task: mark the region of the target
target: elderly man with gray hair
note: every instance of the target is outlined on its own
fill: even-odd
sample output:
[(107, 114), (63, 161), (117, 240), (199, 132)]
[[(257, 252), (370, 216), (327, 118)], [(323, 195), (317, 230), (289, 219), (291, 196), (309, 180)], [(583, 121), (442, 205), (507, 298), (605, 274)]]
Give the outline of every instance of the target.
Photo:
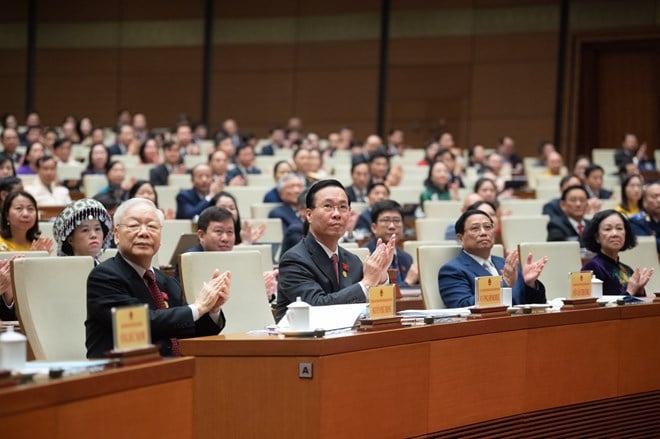
[(278, 192), (283, 203), (282, 205), (272, 209), (268, 216), (270, 218), (279, 218), (282, 222), (282, 229), (284, 234), (292, 224), (302, 224), (298, 210), (298, 198), (305, 188), (305, 182), (303, 178), (296, 174), (286, 174), (278, 181), (277, 186)]

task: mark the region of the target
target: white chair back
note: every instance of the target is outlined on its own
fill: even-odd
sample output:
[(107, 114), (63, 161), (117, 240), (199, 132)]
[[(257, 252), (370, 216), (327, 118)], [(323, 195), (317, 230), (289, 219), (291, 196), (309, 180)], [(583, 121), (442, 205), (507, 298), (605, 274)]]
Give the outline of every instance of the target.
[(544, 284), (546, 292), (546, 298), (549, 300), (560, 297), (568, 297), (570, 293), (570, 288), (569, 273), (580, 271), (581, 267), (580, 249), (578, 241), (568, 241), (564, 242), (524, 242), (519, 244), (519, 248), (521, 261), (524, 261), (530, 252), (533, 256), (533, 260), (537, 260), (543, 256), (548, 256), (548, 261), (538, 279)]
[(543, 206), (547, 201), (540, 199), (504, 199), (500, 201), (500, 206), (502, 211), (505, 215), (509, 213), (513, 216), (526, 215), (542, 215)]
[(362, 262), (370, 255), (370, 252), (368, 248), (352, 248), (347, 250), (359, 257)]
[(169, 174), (168, 179), (168, 185), (172, 187), (176, 187), (180, 189), (188, 189), (192, 188), (192, 182), (190, 174)]
[(181, 189), (175, 186), (159, 185), (154, 187), (158, 198), (158, 204), (160, 208), (165, 210), (170, 209), (176, 211), (177, 207), (176, 198)]
[(161, 245), (157, 254), (158, 260), (167, 263), (169, 262), (182, 234), (188, 234), (193, 232), (192, 227), (192, 221), (185, 219), (178, 220), (165, 220), (161, 234)]
[(261, 203), (265, 194), (271, 189), (271, 187), (259, 186), (229, 186), (225, 188), (226, 192), (231, 193), (236, 199), (238, 208), (241, 218), (249, 218), (251, 214), (250, 205)]
[(418, 241), (433, 241), (444, 240), (446, 230), (449, 225), (455, 223), (456, 219), (454, 218), (420, 218), (415, 221), (416, 233), (416, 237)]
[(282, 221), (280, 218), (260, 218), (256, 219), (251, 219), (250, 222), (253, 228), (260, 226), (261, 224), (265, 224), (266, 228), (264, 234), (258, 241), (258, 243), (272, 243), (281, 244), (283, 240)]
[(532, 242), (537, 240), (547, 234), (547, 225), (549, 221), (549, 216), (545, 215), (537, 214), (535, 215), (521, 215), (503, 216), (501, 219), (501, 235), (505, 248), (511, 250), (515, 249), (518, 244), (522, 242)]
[(459, 245), (428, 246), (421, 246), (417, 248), (417, 256), (420, 279), (420, 285), (426, 309), (442, 309), (447, 308), (441, 298), (438, 283), (438, 274), (440, 267), (457, 256), (463, 248)]
[(456, 245), (459, 243), (455, 240), (437, 240), (433, 241), (431, 240), (427, 241), (415, 240), (403, 241), (403, 250), (411, 255), (413, 258), (414, 263), (417, 263), (417, 249), (422, 246), (432, 246), (445, 245), (443, 246), (452, 245)]
[(273, 269), (272, 248), (272, 244), (254, 244), (250, 245), (242, 245), (234, 246), (232, 251), (239, 252), (252, 251), (259, 251), (261, 258), (262, 271), (269, 271)]
[(461, 215), (462, 201), (448, 200), (443, 201), (432, 200), (424, 202), (424, 213), (426, 218), (431, 218), (450, 219), (454, 221)]
[(232, 273), (232, 278), (230, 292), (230, 298), (222, 308), (227, 322), (222, 334), (240, 333), (256, 329), (262, 329), (266, 326), (274, 323), (274, 318), (266, 296), (266, 292), (263, 278), (261, 256), (258, 251), (233, 252), (206, 252), (188, 253), (180, 255), (180, 267), (182, 284), (188, 303), (193, 303), (203, 284), (211, 278), (213, 271), (217, 268), (223, 271), (227, 270)]
[(272, 209), (282, 205), (282, 203), (263, 203), (259, 202), (261, 203), (256, 203), (251, 205), (250, 210), (251, 208), (251, 218), (255, 219), (258, 218), (268, 218), (268, 215)]
[(87, 198), (91, 198), (95, 195), (101, 190), (108, 186), (108, 181), (105, 175), (100, 175), (93, 174), (89, 175), (85, 175), (83, 178), (83, 191)]
[(40, 361), (80, 360), (86, 358), (85, 337), (86, 301), (86, 280), (94, 265), (92, 257), (29, 257), (12, 260), (12, 275), (18, 316), (36, 359)]
[(638, 267), (654, 268), (654, 273), (645, 288), (648, 296), (653, 296), (653, 293), (660, 291), (660, 263), (659, 265), (656, 244), (656, 238), (653, 236), (637, 236), (638, 243), (634, 248), (624, 251), (619, 254), (621, 262), (625, 263), (634, 269)]

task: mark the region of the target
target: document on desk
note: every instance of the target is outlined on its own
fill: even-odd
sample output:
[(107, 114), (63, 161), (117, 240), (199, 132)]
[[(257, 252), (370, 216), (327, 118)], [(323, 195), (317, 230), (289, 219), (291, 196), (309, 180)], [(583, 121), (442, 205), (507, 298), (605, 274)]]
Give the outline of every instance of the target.
[(468, 307), (462, 308), (438, 309), (427, 309), (407, 310), (399, 311), (398, 314), (404, 317), (410, 317), (408, 318), (417, 317), (453, 317), (457, 316), (464, 317), (470, 315), (470, 311)]
[[(350, 328), (354, 327), (360, 317), (366, 310), (366, 306), (363, 302), (358, 304), (347, 304), (320, 306), (312, 306), (310, 309), (310, 329), (323, 329), (327, 331)], [(289, 329), (289, 324), (286, 314), (277, 325), (279, 329)]]

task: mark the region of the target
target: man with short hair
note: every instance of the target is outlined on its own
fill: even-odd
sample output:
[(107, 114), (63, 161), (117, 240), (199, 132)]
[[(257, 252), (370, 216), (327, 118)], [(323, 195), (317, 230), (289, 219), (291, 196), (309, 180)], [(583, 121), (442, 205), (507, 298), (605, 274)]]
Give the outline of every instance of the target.
[(247, 175), (250, 174), (257, 175), (262, 173), (261, 169), (255, 166), (254, 165), (255, 156), (253, 147), (249, 144), (245, 144), (237, 147), (235, 158), (235, 167), (227, 172), (225, 179), (225, 183), (228, 184), (237, 177), (241, 176), (243, 181), (243, 185), (247, 184)]
[(108, 151), (109, 151), (110, 156), (115, 155), (122, 155), (131, 154), (136, 155), (138, 146), (137, 142), (134, 136), (134, 131), (130, 123), (125, 123), (120, 126), (116, 143), (111, 146)]
[(273, 208), (268, 215), (269, 218), (279, 218), (282, 223), (282, 232), (285, 233), (288, 228), (294, 224), (301, 223), (301, 219), (298, 214), (297, 204), (299, 195), (303, 192), (305, 188), (303, 179), (296, 174), (290, 173), (281, 177), (277, 184), (278, 192), (282, 201), (283, 205)]
[(17, 132), (14, 128), (5, 128), (0, 135), (0, 141), (2, 142), (4, 154), (8, 157), (13, 161), (15, 165), (20, 165), (22, 160), (22, 156), (16, 151), (19, 145), (19, 136)]
[(367, 190), (367, 198), (368, 206), (360, 215), (356, 222), (355, 229), (358, 235), (370, 236), (371, 232), (371, 210), (376, 202), (389, 199), (390, 195), (390, 190), (384, 183), (380, 182), (381, 183), (369, 183)]
[[(543, 205), (542, 212), (543, 215), (547, 215), (551, 217), (557, 216), (561, 217), (563, 213), (560, 206), (560, 198), (558, 197), (549, 201)], [(560, 178), (559, 189), (560, 189), (559, 194), (561, 194), (567, 187), (572, 186), (578, 186), (582, 185), (582, 181), (578, 176), (574, 175), (568, 175)]]
[(276, 150), (284, 148), (285, 140), (285, 132), (283, 128), (279, 126), (275, 126), (277, 127), (272, 127), (269, 131), (269, 135), (270, 143), (263, 146), (260, 152), (260, 155), (273, 156)]
[(343, 186), (336, 180), (321, 180), (310, 187), (306, 199), (307, 208), (305, 218), (310, 230), (301, 241), (282, 255), (279, 266), (279, 276), (276, 320), (278, 321), (285, 315), (288, 305), (298, 298), (313, 306), (367, 302), (368, 298), (368, 288), (388, 282), (387, 270), (391, 263), (396, 242), (395, 236), (387, 244), (379, 242), (371, 255), (366, 258), (363, 264), (358, 257), (337, 245), (344, 233), (350, 217), (350, 202)]
[(114, 237), (118, 250), (117, 256), (96, 266), (91, 272), (87, 280), (87, 305), (86, 336), (87, 358), (97, 358), (105, 356), (113, 347), (112, 308), (145, 304), (149, 307), (148, 316), (150, 324), (152, 342), (160, 346), (160, 354), (167, 356), (179, 356), (178, 339), (218, 334), (226, 324), (221, 308), (229, 298), (231, 276), (229, 272), (221, 273), (216, 269), (209, 282), (205, 283), (193, 304), (188, 305), (177, 282), (151, 265), (152, 258), (159, 251), (164, 215), (151, 201), (141, 198), (134, 198), (123, 203), (116, 211), (114, 217)]
[(152, 168), (149, 172), (150, 178), (150, 182), (153, 186), (162, 185), (168, 185), (169, 174), (184, 174), (186, 170), (180, 154), (180, 148), (178, 144), (172, 141), (166, 141), (163, 145), (163, 150), (164, 162)]
[(497, 151), (502, 158), (504, 163), (508, 163), (511, 169), (511, 173), (515, 175), (520, 174), (524, 172), (524, 166), (522, 158), (516, 153), (514, 139), (510, 136), (506, 135), (499, 138), (498, 141)]
[(475, 278), (483, 276), (502, 276), (503, 286), (512, 288), (512, 304), (546, 303), (545, 288), (538, 279), (547, 261), (547, 257), (543, 257), (535, 262), (532, 261), (532, 253), (528, 255), (522, 268), (519, 267), (519, 256), (517, 250), (512, 251), (506, 259), (490, 254), (494, 244), (495, 226), (492, 218), (483, 211), (474, 209), (465, 211), (454, 224), (458, 239), (463, 248), (459, 255), (441, 267), (438, 274), (438, 283), (440, 294), (444, 303), (447, 308), (465, 307), (475, 305)]
[(210, 167), (206, 164), (198, 164), (191, 170), (191, 178), (193, 187), (190, 189), (181, 190), (176, 198), (177, 206), (176, 219), (191, 219), (195, 221), (197, 216), (206, 208), (210, 206), (210, 201), (215, 194), (223, 190), (225, 182), (213, 181)]
[(599, 164), (593, 164), (585, 167), (585, 188), (590, 198), (607, 199), (611, 199), (614, 193), (603, 188), (604, 169)]
[(192, 129), (190, 125), (186, 123), (182, 123), (177, 126), (176, 131), (176, 140), (179, 145), (180, 149), (180, 153), (185, 156), (186, 155), (201, 155), (200, 146), (193, 141)]
[(64, 206), (71, 202), (69, 190), (61, 185), (57, 184), (57, 162), (53, 156), (45, 156), (38, 159), (36, 163), (37, 169), (37, 177), (32, 184), (25, 187), (25, 190), (35, 198), (38, 206)]
[(657, 252), (660, 253), (660, 182), (653, 182), (646, 187), (643, 198), (643, 211), (636, 214), (630, 218), (630, 224), (636, 236), (655, 236), (656, 242)]
[(366, 161), (363, 162), (352, 163), (351, 174), (352, 184), (346, 188), (347, 193), (351, 202), (359, 202), (363, 203), (367, 202), (367, 190), (371, 177), (369, 170), (369, 165)]
[[(371, 211), (372, 222), (371, 227), (373, 238), (362, 246), (369, 249), (372, 254), (376, 248), (379, 241), (386, 243), (394, 236), (398, 241), (403, 239), (404, 224), (403, 223), (403, 210), (401, 206), (398, 202), (391, 200), (385, 200), (375, 203)], [(411, 255), (403, 250), (395, 247), (391, 264), (389, 269), (397, 269), (397, 274), (396, 283), (401, 286), (405, 286), (418, 284), (419, 280), (419, 275), (417, 267)]]
[(551, 217), (547, 225), (547, 241), (580, 241), (584, 230), (590, 221), (585, 219), (585, 215), (588, 209), (588, 194), (586, 188), (580, 185), (568, 186), (562, 193), (560, 201), (560, 207), (563, 213), (558, 216)]
[(389, 158), (384, 152), (380, 151), (376, 151), (370, 155), (369, 160), (369, 169), (371, 176), (371, 181), (374, 183), (385, 183), (390, 169), (390, 165)]
[(82, 164), (71, 157), (72, 150), (72, 146), (71, 139), (66, 138), (56, 140), (53, 146), (53, 153), (59, 164), (82, 168)]

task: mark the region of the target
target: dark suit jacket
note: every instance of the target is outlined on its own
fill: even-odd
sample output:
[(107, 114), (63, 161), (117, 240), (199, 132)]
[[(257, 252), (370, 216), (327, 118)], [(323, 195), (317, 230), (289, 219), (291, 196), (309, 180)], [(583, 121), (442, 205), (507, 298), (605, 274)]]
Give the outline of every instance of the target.
[[(576, 230), (573, 227), (569, 221), (568, 217), (562, 212), (563, 215), (551, 217), (547, 227), (547, 241), (579, 241), (579, 237)], [(585, 230), (590, 221), (585, 220)]]
[(282, 230), (284, 234), (286, 231), (291, 225), (299, 223), (302, 224), (301, 220), (294, 209), (288, 205), (281, 205), (271, 210), (268, 215), (269, 218), (277, 218), (281, 219), (282, 223)]
[[(475, 304), (475, 277), (488, 276), (492, 275), (487, 270), (465, 252), (461, 251), (458, 256), (441, 267), (438, 274), (438, 285), (443, 302), (447, 308), (454, 308), (471, 306)], [(519, 269), (516, 283), (512, 288), (512, 298), (513, 304), (546, 303), (545, 286), (537, 280), (535, 288), (528, 287), (524, 282), (520, 267)], [(504, 266), (505, 259), (497, 256), (491, 256), (492, 261), (500, 274)]]
[(18, 320), (16, 314), (15, 310), (16, 306), (14, 305), (11, 309), (6, 306), (2, 297), (0, 297), (0, 320), (7, 321), (14, 321)]
[(280, 257), (288, 250), (295, 246), (299, 242), (300, 242), (303, 236), (303, 223), (295, 223), (288, 227), (285, 231), (280, 249)]
[(299, 296), (305, 302), (313, 306), (355, 303), (366, 302), (366, 297), (361, 287), (358, 283), (363, 277), (362, 263), (358, 257), (341, 247), (338, 248), (339, 262), (339, 284), (330, 260), (311, 232), (305, 238), (282, 255), (279, 266), (278, 288), (276, 314), (276, 320), (279, 321), (287, 311), (287, 306)]
[[(398, 248), (397, 247), (392, 263), (391, 268), (395, 268), (398, 269), (397, 283), (401, 286), (407, 286), (405, 279), (412, 264), (413, 264), (413, 260), (412, 256), (408, 253)], [(368, 248), (371, 254), (375, 250), (377, 241), (376, 239), (371, 239), (362, 247)]]
[(152, 343), (159, 344), (161, 354), (167, 356), (171, 355), (171, 338), (185, 338), (209, 335), (217, 335), (226, 324), (222, 312), (217, 325), (208, 315), (202, 316), (197, 322), (193, 320), (192, 312), (186, 304), (179, 285), (174, 279), (155, 269), (156, 280), (160, 290), (168, 295), (169, 308), (157, 310), (145, 282), (120, 254), (96, 266), (91, 272), (87, 280), (87, 319), (85, 323), (87, 358), (99, 358), (113, 348), (113, 338), (111, 308), (144, 304), (148, 304)]
[(560, 198), (556, 198), (549, 201), (543, 205), (542, 214), (550, 216), (551, 218), (557, 216), (562, 216), (563, 212), (560, 206)]
[(355, 230), (366, 230), (369, 237), (372, 234), (371, 229), (371, 208), (367, 208), (359, 216), (355, 226)]
[(277, 189), (277, 187), (274, 187), (265, 194), (263, 200), (264, 203), (282, 203), (282, 200)]
[(150, 169), (150, 182), (153, 186), (160, 185), (168, 185), (169, 170), (165, 164), (161, 164)]
[(208, 201), (204, 198), (199, 196), (195, 190), (196, 189), (186, 189), (180, 191), (176, 198), (177, 206), (176, 219), (192, 219), (210, 205)]
[[(236, 167), (228, 171), (225, 178), (225, 183), (227, 184), (235, 177), (241, 175), (247, 180), (247, 177), (238, 165)], [(257, 175), (261, 174), (261, 170), (255, 166), (246, 169), (247, 174)]]
[(366, 189), (364, 197), (358, 197), (358, 190), (357, 192), (353, 185), (351, 185), (345, 188), (348, 195), (349, 200), (352, 202), (367, 202), (366, 197)]
[(124, 154), (121, 149), (119, 145), (120, 144), (115, 143), (108, 148), (108, 151), (110, 156), (115, 155), (119, 155)]

